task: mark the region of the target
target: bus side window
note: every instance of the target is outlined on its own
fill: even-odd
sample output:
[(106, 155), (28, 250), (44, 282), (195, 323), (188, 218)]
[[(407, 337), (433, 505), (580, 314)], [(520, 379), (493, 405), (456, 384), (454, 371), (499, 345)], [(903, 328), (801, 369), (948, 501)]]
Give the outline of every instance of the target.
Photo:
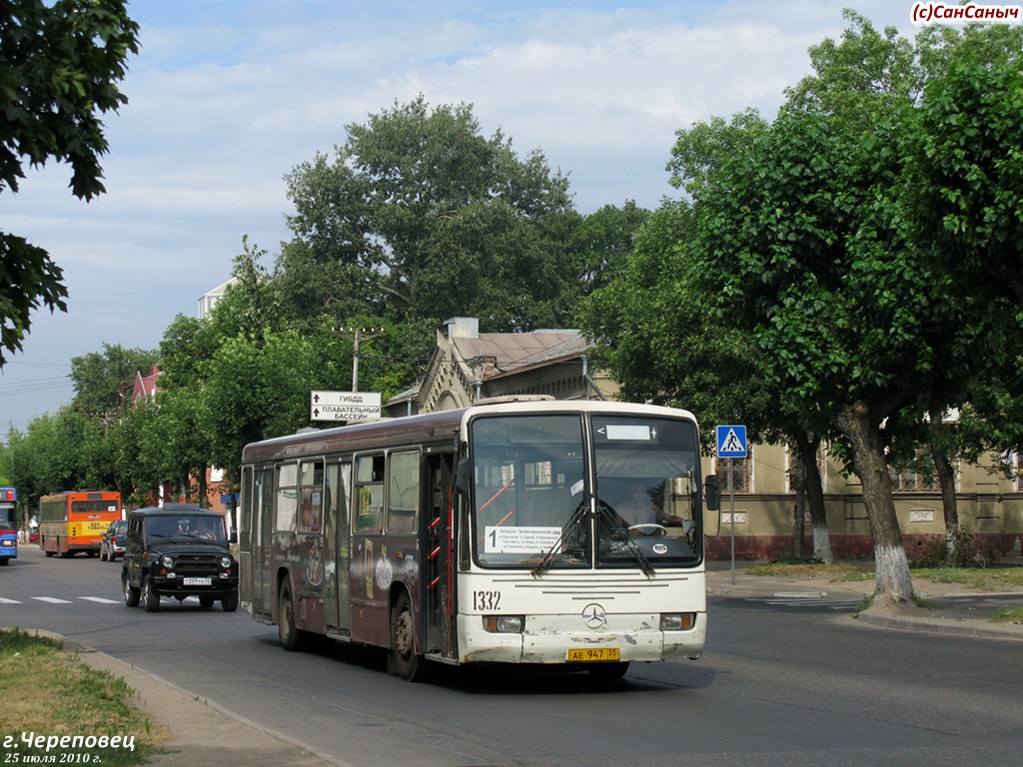
[(277, 469), (275, 531), (291, 532), (295, 531), (298, 503), (297, 492), (297, 463), (279, 465)]
[(303, 461), (301, 465), (301, 476), (299, 528), (304, 531), (320, 532), (322, 523), (323, 497), (323, 460)]
[(381, 533), (383, 519), (384, 455), (373, 456), (361, 456), (356, 459), (356, 533)]
[(420, 498), (420, 453), (416, 452), (393, 453), (390, 455), (389, 466), (388, 513), (387, 530), (389, 534), (407, 534), (416, 533)]

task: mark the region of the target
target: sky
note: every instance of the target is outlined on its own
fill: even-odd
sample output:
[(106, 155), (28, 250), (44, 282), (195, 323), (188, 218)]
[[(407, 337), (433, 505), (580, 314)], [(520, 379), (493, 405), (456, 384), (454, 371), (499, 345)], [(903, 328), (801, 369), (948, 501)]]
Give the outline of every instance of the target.
[(63, 270), (69, 294), (67, 313), (34, 312), (24, 346), (0, 371), (0, 437), (72, 401), (75, 392), (69, 375), (71, 358), (102, 351), (105, 344), (154, 350), (176, 315), (196, 316), (199, 296), (228, 280), (244, 241), (267, 253), (262, 262), (268, 269), (290, 234), (285, 176), (299, 166), (346, 143), (346, 127), (422, 95), (430, 106), (470, 103), (485, 136), (501, 130), (522, 158), (539, 148), (552, 168), (567, 175), (577, 210), (583, 214), (631, 200), (651, 210), (676, 193), (665, 169), (677, 130), (753, 107), (770, 120), (784, 99), (784, 90), (811, 71), (807, 48), (847, 28), (841, 9), (850, 6), (880, 28), (891, 24), (912, 37), (911, 0), (711, 0), (462, 2), (455, 0), (133, 0), (128, 13), (140, 26), (140, 53), (128, 59), (129, 73), (120, 86), (129, 103), (103, 119), (110, 150), (101, 160), (107, 192), (87, 204), (71, 195), (69, 167), (51, 162), (22, 181), (19, 192), (0, 190), (0, 228), (44, 248)]

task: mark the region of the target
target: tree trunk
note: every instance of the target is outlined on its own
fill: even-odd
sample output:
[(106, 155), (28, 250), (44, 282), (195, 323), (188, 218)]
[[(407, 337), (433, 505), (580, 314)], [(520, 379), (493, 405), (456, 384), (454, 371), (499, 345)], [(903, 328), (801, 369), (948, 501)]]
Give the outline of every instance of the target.
[(805, 466), (801, 463), (790, 468), (791, 475), (790, 480), (792, 485), (796, 492), (796, 500), (794, 512), (793, 531), (793, 556), (798, 561), (802, 561), (804, 557), (805, 523), (805, 491), (806, 477)]
[(951, 567), (961, 564), (964, 558), (961, 550), (963, 537), (959, 522), (954, 472), (950, 460), (942, 448), (940, 437), (943, 427), (940, 413), (931, 412), (929, 421), (930, 449), (940, 487), (946, 534), (946, 564)]
[(876, 594), (889, 596), (899, 603), (909, 601), (913, 594), (912, 582), (893, 500), (890, 475), (880, 436), (880, 428), (866, 403), (858, 402), (842, 406), (834, 422), (841, 433), (849, 439), (853, 449), (853, 466), (862, 484), (864, 502), (869, 519), (874, 542), (876, 577)]
[(823, 487), (823, 482), (817, 461), (817, 456), (821, 441), (818, 435), (807, 433), (803, 437), (795, 440), (804, 469), (804, 488), (809, 507), (812, 530), (814, 559), (825, 564), (833, 564), (833, 558), (826, 518)]
[(804, 548), (805, 534), (805, 492), (801, 487), (797, 491), (794, 515), (793, 554), (796, 560), (801, 561), (805, 558)]

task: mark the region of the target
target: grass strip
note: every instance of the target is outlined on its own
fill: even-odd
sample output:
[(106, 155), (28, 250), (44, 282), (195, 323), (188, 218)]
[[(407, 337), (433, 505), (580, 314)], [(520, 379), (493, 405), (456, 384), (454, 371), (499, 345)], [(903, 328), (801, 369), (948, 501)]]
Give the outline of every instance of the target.
[(3, 692), (3, 704), (0, 708), (0, 758), (12, 764), (55, 763), (101, 764), (107, 767), (130, 767), (143, 764), (156, 747), (158, 736), (151, 721), (134, 703), (135, 693), (122, 678), (107, 671), (94, 669), (80, 661), (76, 653), (66, 652), (59, 641), (15, 628), (0, 631), (0, 688)]

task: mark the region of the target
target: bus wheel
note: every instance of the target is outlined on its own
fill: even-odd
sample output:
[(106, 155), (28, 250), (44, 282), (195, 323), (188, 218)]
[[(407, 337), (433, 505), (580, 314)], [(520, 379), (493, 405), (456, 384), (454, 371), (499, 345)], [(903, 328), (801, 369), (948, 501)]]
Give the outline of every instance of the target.
[(130, 581), (125, 573), (122, 577), (124, 601), (127, 607), (135, 607), (139, 605), (140, 599), (140, 589), (131, 586)]
[(146, 612), (155, 612), (159, 610), (160, 596), (153, 585), (150, 576), (143, 576), (143, 578), (140, 595), (140, 601), (141, 605)]
[(295, 617), (295, 607), (290, 588), (286, 579), (281, 583), (278, 607), (278, 630), (281, 643), (286, 651), (298, 651), (303, 649), (305, 637), (303, 633), (296, 628)]
[(427, 661), (416, 653), (414, 637), (414, 619), (410, 600), (407, 593), (402, 593), (397, 600), (391, 615), (391, 646), (388, 665), (389, 670), (408, 681), (415, 682), (421, 681), (425, 678)]

